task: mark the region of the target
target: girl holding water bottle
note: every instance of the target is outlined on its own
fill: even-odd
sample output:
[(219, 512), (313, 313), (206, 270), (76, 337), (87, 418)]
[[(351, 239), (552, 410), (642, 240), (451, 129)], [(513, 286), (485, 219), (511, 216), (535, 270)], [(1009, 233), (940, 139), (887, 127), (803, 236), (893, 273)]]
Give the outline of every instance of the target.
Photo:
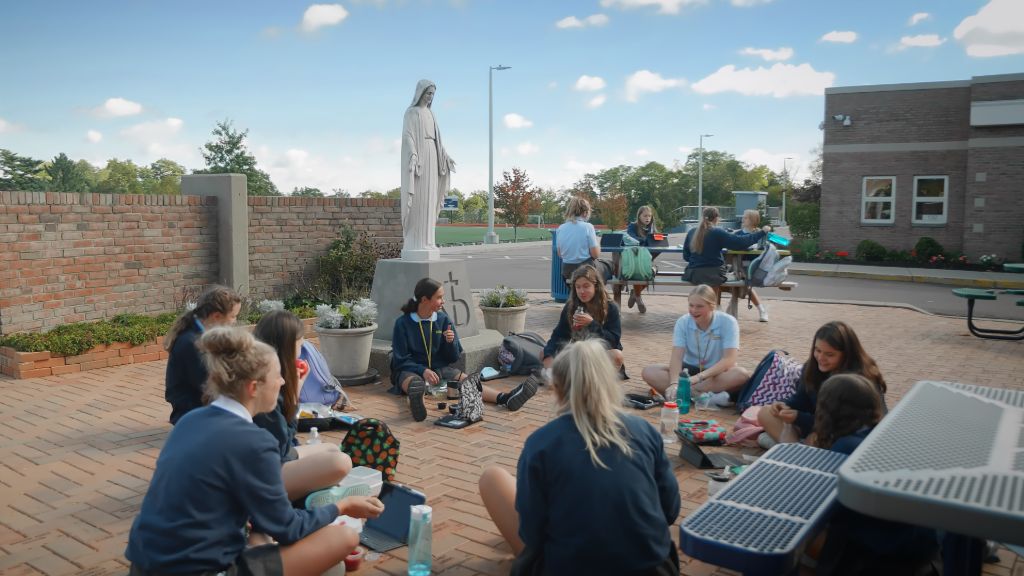
[(569, 343), (550, 364), (559, 416), (530, 435), (519, 458), (516, 478), (500, 466), (486, 469), (479, 480), (480, 495), (492, 519), (517, 557), (512, 573), (563, 574), (679, 574), (678, 556), (669, 529), (677, 519), (681, 504), (678, 485), (660, 435), (645, 419), (622, 412), (622, 391), (616, 384), (616, 372), (602, 343), (592, 340)]
[(602, 277), (593, 266), (585, 265), (575, 269), (570, 279), (570, 295), (559, 316), (559, 320), (543, 350), (543, 363), (546, 368), (551, 366), (554, 358), (561, 349), (570, 342), (591, 338), (600, 339), (608, 349), (609, 356), (616, 368), (621, 370), (623, 363), (620, 311), (616, 304), (608, 300)]

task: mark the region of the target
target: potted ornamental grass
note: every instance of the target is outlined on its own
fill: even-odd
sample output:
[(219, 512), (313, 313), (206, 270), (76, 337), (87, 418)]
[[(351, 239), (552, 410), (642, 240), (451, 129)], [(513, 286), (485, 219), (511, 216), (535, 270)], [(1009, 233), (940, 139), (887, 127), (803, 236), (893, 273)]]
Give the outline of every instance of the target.
[(343, 302), (336, 306), (322, 305), (316, 307), (316, 321), (315, 330), (319, 336), (320, 348), (333, 375), (340, 378), (352, 378), (364, 375), (368, 371), (373, 335), (377, 328), (377, 307), (375, 302), (366, 297), (351, 301)]
[(483, 313), (485, 327), (497, 331), (503, 335), (523, 332), (525, 328), (527, 306), (527, 292), (522, 289), (515, 289), (501, 285), (481, 292), (479, 305)]

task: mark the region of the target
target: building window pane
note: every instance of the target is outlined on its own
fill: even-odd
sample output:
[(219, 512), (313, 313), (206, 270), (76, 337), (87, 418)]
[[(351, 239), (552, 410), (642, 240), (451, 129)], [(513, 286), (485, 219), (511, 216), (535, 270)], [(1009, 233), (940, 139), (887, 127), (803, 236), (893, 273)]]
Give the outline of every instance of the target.
[(864, 177), (862, 184), (862, 223), (877, 224), (891, 224), (894, 220), (895, 191), (896, 185), (895, 177)]
[(948, 188), (948, 176), (918, 176), (914, 178), (913, 223), (930, 224), (945, 224), (947, 220)]

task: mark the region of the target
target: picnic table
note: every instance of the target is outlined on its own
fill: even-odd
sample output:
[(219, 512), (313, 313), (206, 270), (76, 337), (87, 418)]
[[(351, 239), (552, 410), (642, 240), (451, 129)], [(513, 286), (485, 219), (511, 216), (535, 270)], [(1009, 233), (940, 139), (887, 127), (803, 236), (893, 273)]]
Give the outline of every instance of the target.
[(844, 506), (874, 517), (942, 529), (950, 532), (942, 544), (946, 576), (980, 573), (985, 538), (1022, 546), (1024, 540), (1024, 391), (993, 388), (948, 382), (920, 381), (904, 397), (839, 469), (838, 498)]
[[(1014, 330), (990, 328), (977, 326), (973, 319), (975, 300), (986, 300), (993, 301), (997, 299), (997, 293), (1013, 295), (1024, 295), (1024, 290), (1012, 289), (997, 291), (993, 289), (957, 288), (951, 291), (956, 296), (967, 300), (967, 320), (969, 331), (974, 335), (980, 338), (1006, 340), (1024, 340), (1024, 327)], [(1024, 297), (1016, 302), (1016, 306), (1024, 306)]]

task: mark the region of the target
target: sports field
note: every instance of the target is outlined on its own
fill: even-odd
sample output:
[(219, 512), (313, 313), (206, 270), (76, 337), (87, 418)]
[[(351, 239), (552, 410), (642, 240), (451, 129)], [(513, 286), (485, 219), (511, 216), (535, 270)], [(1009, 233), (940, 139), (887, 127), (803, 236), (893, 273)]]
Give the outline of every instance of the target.
[[(440, 246), (455, 244), (474, 243), (482, 243), (487, 231), (486, 226), (477, 227), (471, 226), (437, 226), (435, 233), (436, 244)], [(527, 241), (550, 240), (551, 234), (547, 228), (522, 227), (517, 230), (519, 242)], [(495, 231), (499, 236), (500, 242), (512, 242), (514, 236), (512, 227), (495, 226)]]

